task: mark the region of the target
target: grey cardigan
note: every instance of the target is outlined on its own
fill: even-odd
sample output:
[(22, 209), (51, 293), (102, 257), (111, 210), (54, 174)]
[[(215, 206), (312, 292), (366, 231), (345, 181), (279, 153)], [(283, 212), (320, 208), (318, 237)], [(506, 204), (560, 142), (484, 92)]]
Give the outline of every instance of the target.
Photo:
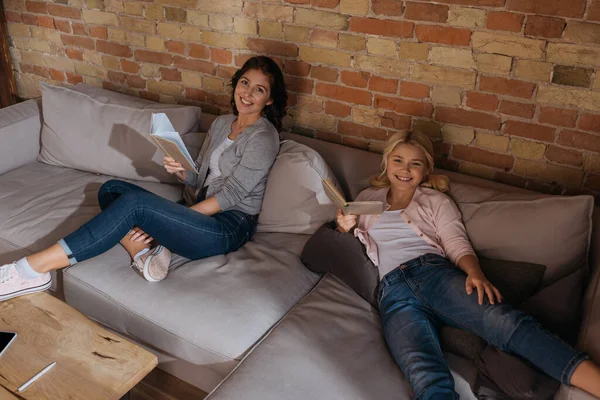
[[(222, 211), (229, 210), (238, 210), (254, 216), (260, 212), (269, 171), (278, 153), (280, 144), (279, 135), (275, 127), (265, 118), (261, 117), (256, 123), (244, 129), (232, 145), (225, 150), (219, 159), (220, 176), (216, 178), (209, 184), (206, 194), (206, 198), (214, 196)], [(212, 124), (196, 161), (199, 166), (199, 174), (188, 173), (185, 183), (187, 187), (184, 193), (184, 198), (188, 204), (195, 204), (207, 176), (211, 154), (225, 139), (231, 132), (231, 125), (236, 118), (233, 114), (218, 117)]]

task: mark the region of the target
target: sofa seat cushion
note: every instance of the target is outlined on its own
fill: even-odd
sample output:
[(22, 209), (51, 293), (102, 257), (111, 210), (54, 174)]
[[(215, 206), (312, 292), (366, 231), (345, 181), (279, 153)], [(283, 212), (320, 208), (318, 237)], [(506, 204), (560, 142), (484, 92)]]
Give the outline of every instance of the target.
[[(374, 399), (406, 400), (411, 398), (409, 386), (390, 354), (385, 343), (378, 313), (358, 295), (332, 275), (326, 275), (319, 283), (251, 353), (244, 359), (230, 376), (206, 400), (303, 400), (308, 399), (349, 400), (367, 400)], [(472, 363), (450, 354), (448, 358), (456, 383), (456, 389), (463, 399), (474, 399), (468, 383), (474, 381), (476, 371)]]
[[(0, 176), (0, 238), (17, 246), (34, 252), (44, 249), (75, 230), (99, 213), (100, 209), (97, 202), (97, 192), (102, 183), (113, 178), (70, 169), (34, 162)], [(135, 183), (157, 194), (172, 200), (180, 200), (182, 189), (180, 185), (170, 185), (148, 182), (136, 182)]]
[(240, 249), (228, 254), (192, 261), (179, 257), (174, 257), (168, 277), (159, 283), (151, 283), (142, 279), (129, 268), (130, 261), (123, 248), (117, 246), (101, 256), (79, 263), (65, 271), (63, 283), (66, 301), (93, 319), (136, 338), (139, 342), (195, 364), (206, 365), (238, 360), (314, 286), (319, 278), (301, 264), (299, 255), (308, 236), (304, 235), (273, 233), (259, 233)]

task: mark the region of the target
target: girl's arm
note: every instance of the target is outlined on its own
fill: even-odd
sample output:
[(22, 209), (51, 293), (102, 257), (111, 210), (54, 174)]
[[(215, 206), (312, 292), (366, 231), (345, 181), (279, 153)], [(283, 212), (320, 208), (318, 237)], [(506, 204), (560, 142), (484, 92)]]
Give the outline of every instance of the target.
[(457, 265), (459, 268), (467, 274), (466, 285), (466, 291), (468, 295), (472, 294), (474, 289), (477, 289), (478, 299), (479, 304), (482, 305), (486, 294), (491, 304), (495, 304), (495, 299), (502, 303), (502, 297), (498, 289), (490, 282), (486, 278), (481, 269), (477, 258), (473, 255), (465, 255), (458, 260)]
[(206, 199), (200, 202), (199, 202), (192, 206), (190, 208), (205, 215), (210, 216), (218, 213), (222, 211), (215, 197), (214, 196)]

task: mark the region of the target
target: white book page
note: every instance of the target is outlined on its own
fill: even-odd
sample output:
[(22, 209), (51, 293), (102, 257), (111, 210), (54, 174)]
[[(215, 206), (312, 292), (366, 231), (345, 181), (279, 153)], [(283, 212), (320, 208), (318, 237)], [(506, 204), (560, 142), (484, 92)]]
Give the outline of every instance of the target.
[(194, 161), (181, 138), (180, 134), (176, 132), (171, 122), (165, 113), (152, 113), (152, 122), (151, 135), (160, 137), (168, 140), (176, 144), (191, 165), (195, 165)]

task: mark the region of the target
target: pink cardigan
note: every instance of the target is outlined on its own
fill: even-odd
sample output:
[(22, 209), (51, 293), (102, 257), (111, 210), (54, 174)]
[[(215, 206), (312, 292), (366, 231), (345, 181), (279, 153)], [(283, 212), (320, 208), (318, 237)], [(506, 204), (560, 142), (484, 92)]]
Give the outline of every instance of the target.
[[(414, 231), (428, 243), (439, 250), (455, 264), (465, 255), (475, 255), (461, 219), (461, 214), (454, 202), (446, 195), (436, 190), (418, 186), (409, 205), (400, 214), (406, 223), (410, 225)], [(365, 215), (359, 217), (357, 226), (354, 230), (354, 235), (365, 245), (367, 254), (375, 265), (379, 265), (378, 253), (376, 244), (368, 234), (368, 230), (373, 226), (379, 215)], [(389, 188), (376, 188), (372, 187), (364, 190), (357, 196), (356, 201), (382, 201), (386, 206), (387, 211), (390, 207), (386, 200)]]

